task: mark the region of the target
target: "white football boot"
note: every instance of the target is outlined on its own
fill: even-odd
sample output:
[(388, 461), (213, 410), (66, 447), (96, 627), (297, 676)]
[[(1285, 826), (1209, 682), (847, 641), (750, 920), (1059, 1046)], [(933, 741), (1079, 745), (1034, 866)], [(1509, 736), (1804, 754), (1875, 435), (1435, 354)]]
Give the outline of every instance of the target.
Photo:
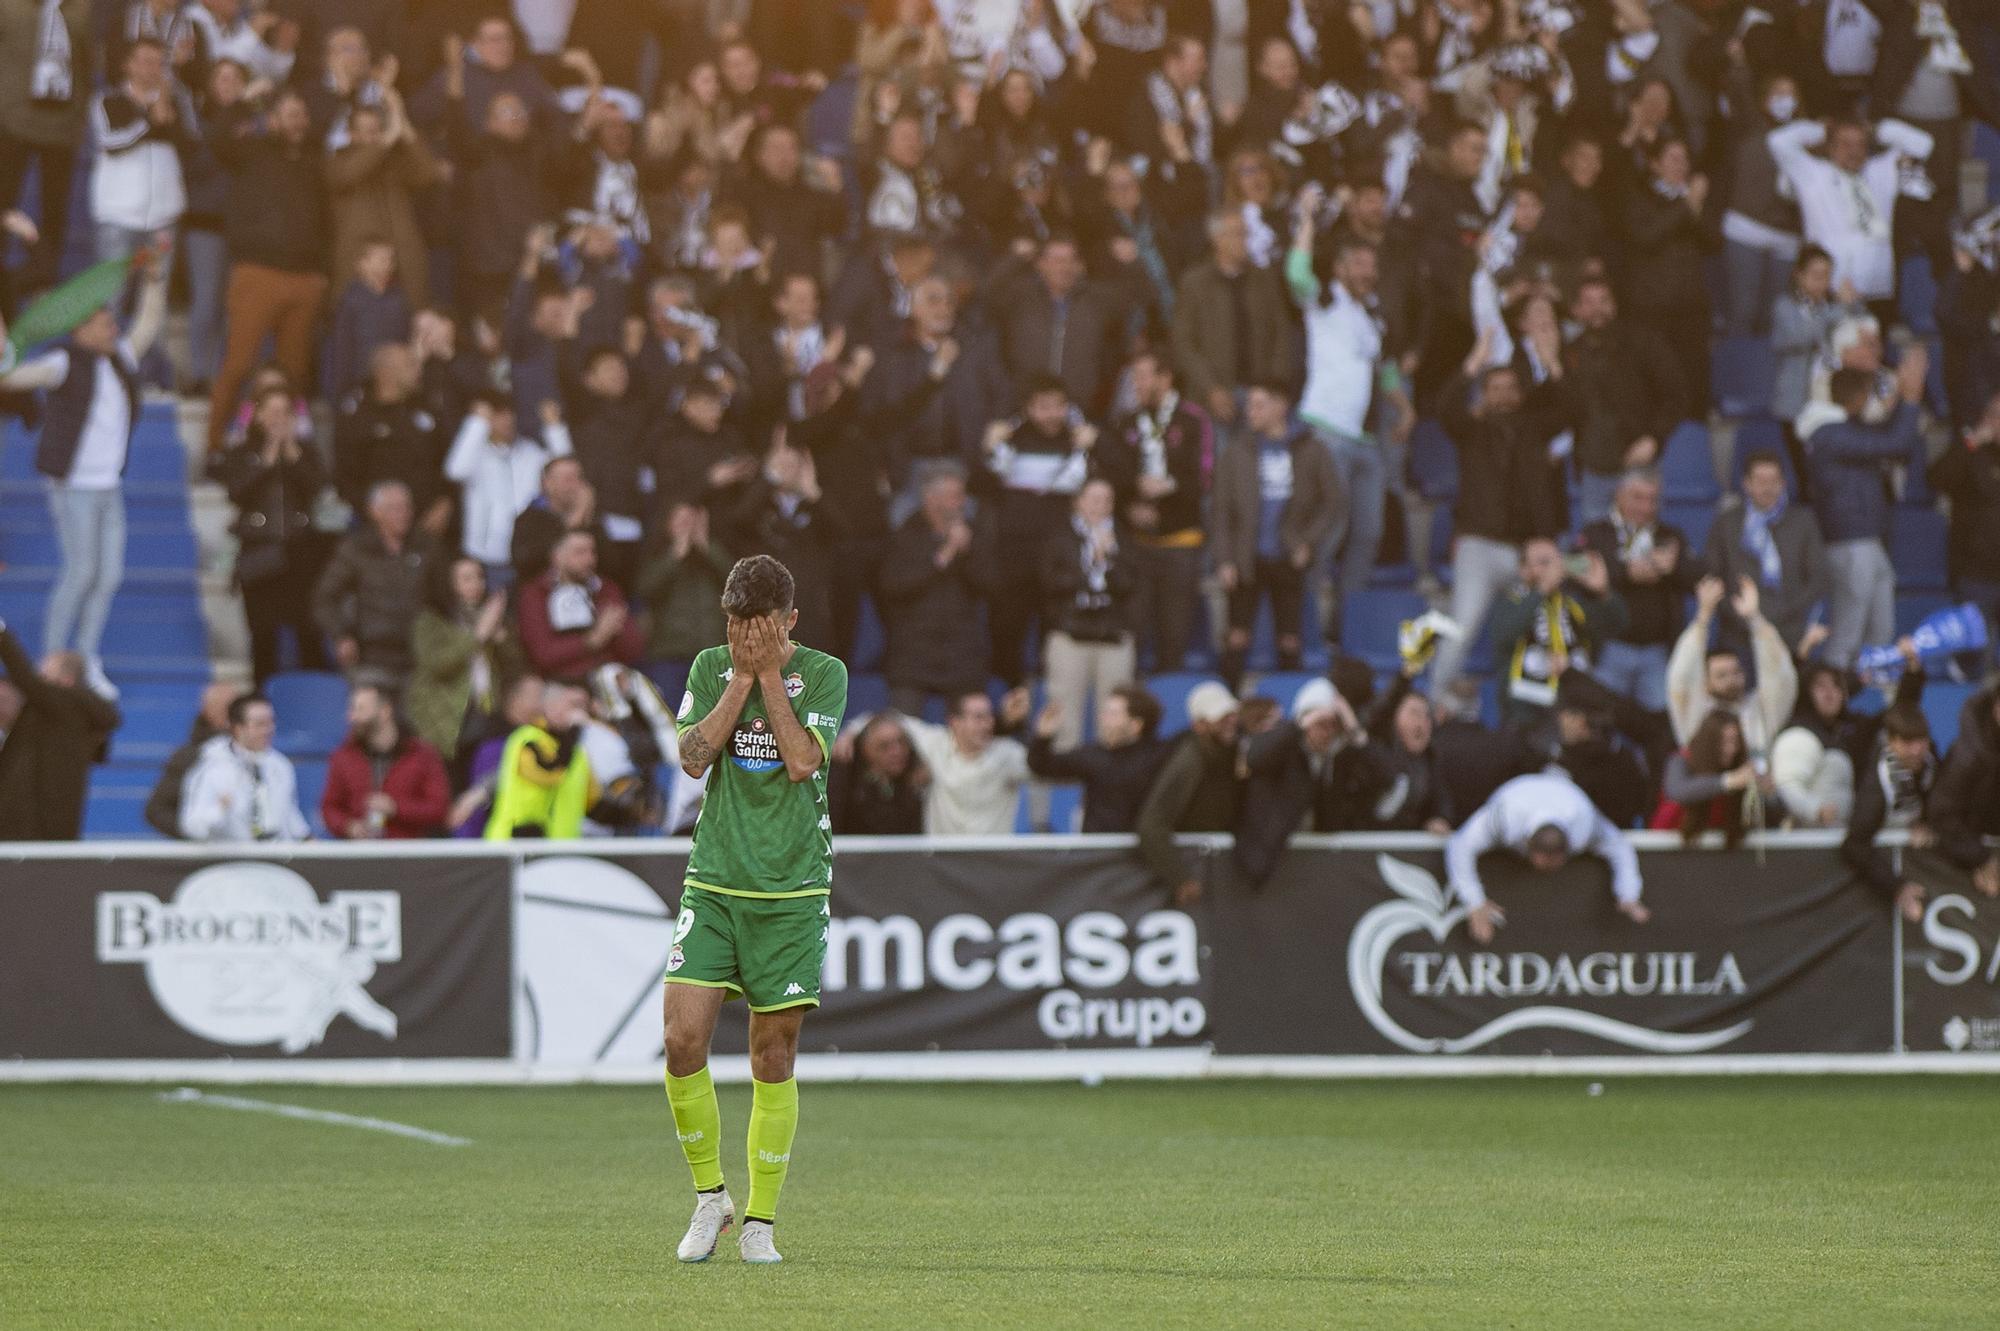
[(765, 1264), (775, 1264), (783, 1260), (773, 1244), (773, 1225), (763, 1222), (748, 1222), (742, 1228), (739, 1235), (740, 1258), (746, 1263)]
[(721, 1235), (729, 1229), (734, 1219), (733, 1203), (726, 1190), (701, 1194), (688, 1228), (677, 1249), (677, 1259), (684, 1263), (699, 1263), (707, 1260), (713, 1255)]

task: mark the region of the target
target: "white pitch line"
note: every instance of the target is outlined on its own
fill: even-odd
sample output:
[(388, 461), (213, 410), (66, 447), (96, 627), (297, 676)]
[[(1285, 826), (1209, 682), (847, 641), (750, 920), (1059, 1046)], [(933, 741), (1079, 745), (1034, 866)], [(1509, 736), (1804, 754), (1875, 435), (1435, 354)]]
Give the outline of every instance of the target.
[(467, 1139), (392, 1121), (236, 1096), (209, 1094), (192, 1087), (182, 1087), (175, 1090), (160, 1093), (157, 1098), (163, 1102), (198, 1104), (243, 1111), (265, 1113), (300, 1120), (382, 1132), (448, 1147), (459, 1147), (473, 1144)]

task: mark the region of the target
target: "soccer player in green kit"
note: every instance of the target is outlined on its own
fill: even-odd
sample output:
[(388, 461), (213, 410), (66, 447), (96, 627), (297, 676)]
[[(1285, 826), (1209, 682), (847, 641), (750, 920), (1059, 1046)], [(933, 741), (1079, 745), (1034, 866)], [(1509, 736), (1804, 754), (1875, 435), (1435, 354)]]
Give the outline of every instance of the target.
[(728, 645), (705, 649), (693, 661), (677, 720), (682, 769), (694, 778), (709, 773), (665, 977), (666, 1090), (698, 1196), (695, 1212), (676, 1255), (683, 1262), (706, 1261), (737, 1216), (720, 1171), (719, 1108), (707, 1064), (712, 1036), (723, 1002), (739, 995), (748, 1001), (753, 1101), (748, 1134), (750, 1189), (739, 1240), (743, 1261), (778, 1263), (772, 1232), (778, 1196), (787, 1172), (799, 1112), (794, 1063), (805, 1012), (817, 1005), (830, 916), (832, 852), (826, 766), (846, 707), (847, 667), (833, 656), (793, 643), (795, 580), (778, 560), (756, 555), (737, 562), (726, 580), (721, 603), (727, 617)]

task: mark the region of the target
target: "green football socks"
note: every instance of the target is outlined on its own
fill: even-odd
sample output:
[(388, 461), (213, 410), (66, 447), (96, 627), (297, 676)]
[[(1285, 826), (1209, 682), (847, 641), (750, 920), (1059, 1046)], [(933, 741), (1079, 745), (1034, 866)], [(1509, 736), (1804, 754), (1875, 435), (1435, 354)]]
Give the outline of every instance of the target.
[[(694, 1074), (681, 1078), (667, 1072), (665, 1083), (680, 1143), (692, 1173), (694, 1185), (699, 1193), (721, 1189), (724, 1184), (720, 1163), (720, 1127), (719, 1108), (709, 1069), (705, 1066)], [(788, 1126), (785, 1138), (789, 1144), (790, 1130)], [(756, 1120), (753, 1115), (753, 1135)]]
[[(749, 1196), (744, 1215), (746, 1220), (773, 1222), (780, 1192), (787, 1174), (798, 1118), (798, 1094), (796, 1078), (774, 1083), (753, 1080), (753, 1102), (748, 1135), (748, 1162), (751, 1181)], [(714, 1103), (711, 1090), (709, 1104)]]

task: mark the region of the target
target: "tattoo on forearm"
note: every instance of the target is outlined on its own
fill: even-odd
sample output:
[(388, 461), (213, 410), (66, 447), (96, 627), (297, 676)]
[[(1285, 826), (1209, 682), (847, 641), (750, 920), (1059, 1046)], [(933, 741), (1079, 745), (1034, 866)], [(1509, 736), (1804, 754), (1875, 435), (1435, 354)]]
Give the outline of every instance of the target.
[(681, 754), (683, 764), (705, 768), (716, 758), (715, 747), (701, 732), (698, 727), (689, 730), (682, 739)]

